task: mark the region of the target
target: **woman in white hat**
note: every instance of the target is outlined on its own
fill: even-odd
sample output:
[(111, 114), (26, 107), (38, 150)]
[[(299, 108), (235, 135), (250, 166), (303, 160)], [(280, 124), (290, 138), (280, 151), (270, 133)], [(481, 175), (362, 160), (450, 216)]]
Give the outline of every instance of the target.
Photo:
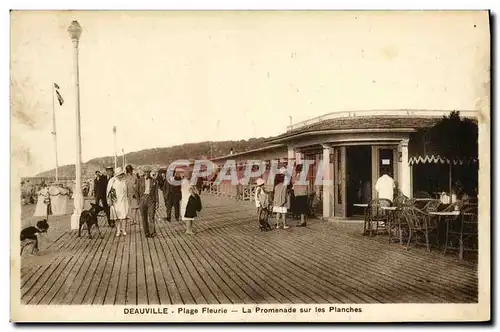
[(117, 167), (115, 171), (115, 175), (109, 182), (107, 188), (107, 197), (109, 202), (110, 208), (110, 214), (111, 220), (116, 220), (116, 225), (117, 229), (116, 236), (127, 235), (125, 228), (126, 219), (128, 218), (129, 206), (127, 190), (127, 184), (125, 180), (125, 172), (121, 167)]

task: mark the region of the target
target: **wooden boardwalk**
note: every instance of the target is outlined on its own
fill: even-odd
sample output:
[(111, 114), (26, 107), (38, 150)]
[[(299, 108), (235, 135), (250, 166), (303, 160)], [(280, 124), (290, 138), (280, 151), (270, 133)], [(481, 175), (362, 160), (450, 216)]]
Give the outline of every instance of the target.
[[(47, 247), (42, 247), (39, 256), (23, 259), (21, 271), (21, 299), (24, 304), (183, 304), (294, 303), (476, 303), (478, 298), (477, 263), (455, 261), (453, 257), (444, 257), (439, 253), (428, 253), (422, 250), (403, 251), (397, 244), (388, 244), (386, 239), (368, 238), (360, 235), (361, 226), (349, 226), (315, 220), (310, 221), (307, 228), (294, 228), (295, 221), (290, 221), (291, 229), (262, 232), (258, 228), (252, 204), (203, 194), (203, 210), (195, 225), (196, 236), (183, 235), (184, 224), (180, 222), (157, 222), (158, 237), (151, 239), (145, 238), (140, 225), (128, 225), (126, 237), (115, 237), (113, 229), (102, 226), (103, 238), (77, 237), (77, 231), (66, 232)], [(160, 207), (159, 216), (165, 216), (164, 206)]]

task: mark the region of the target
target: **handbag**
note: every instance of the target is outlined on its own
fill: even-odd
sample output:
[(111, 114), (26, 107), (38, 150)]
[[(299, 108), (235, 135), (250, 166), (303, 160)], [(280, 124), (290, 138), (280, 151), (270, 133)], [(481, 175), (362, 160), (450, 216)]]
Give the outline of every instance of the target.
[(111, 188), (109, 193), (108, 196), (111, 202), (114, 203), (117, 201), (117, 197), (115, 188)]

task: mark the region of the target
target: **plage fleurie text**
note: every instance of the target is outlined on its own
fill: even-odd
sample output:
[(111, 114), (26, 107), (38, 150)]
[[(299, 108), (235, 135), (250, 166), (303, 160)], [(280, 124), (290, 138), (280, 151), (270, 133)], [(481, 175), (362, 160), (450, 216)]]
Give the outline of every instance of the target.
[(220, 314), (237, 313), (250, 314), (254, 313), (259, 314), (282, 314), (293, 313), (291, 314), (302, 313), (361, 313), (363, 309), (359, 307), (343, 306), (306, 307), (290, 307), (284, 308), (258, 307), (249, 307), (233, 308), (229, 309), (225, 308), (203, 307), (202, 308), (166, 307), (154, 307), (140, 308), (136, 307), (132, 308), (124, 308), (124, 314), (129, 315), (188, 315), (211, 314)]

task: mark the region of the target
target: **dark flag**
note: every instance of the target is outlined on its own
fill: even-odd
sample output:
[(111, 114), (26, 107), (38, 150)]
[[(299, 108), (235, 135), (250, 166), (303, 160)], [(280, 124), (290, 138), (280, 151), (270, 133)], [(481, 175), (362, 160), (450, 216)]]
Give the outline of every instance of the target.
[(116, 126), (114, 126), (113, 129), (113, 133), (116, 133)]
[(63, 105), (64, 101), (64, 100), (59, 92), (59, 91), (56, 90), (56, 94), (58, 101), (61, 107)]
[(56, 91), (56, 96), (61, 107), (63, 105), (64, 101), (63, 97), (62, 96), (59, 92), (59, 91), (57, 90), (61, 88), (55, 83), (54, 84), (54, 88), (56, 89), (55, 93)]

